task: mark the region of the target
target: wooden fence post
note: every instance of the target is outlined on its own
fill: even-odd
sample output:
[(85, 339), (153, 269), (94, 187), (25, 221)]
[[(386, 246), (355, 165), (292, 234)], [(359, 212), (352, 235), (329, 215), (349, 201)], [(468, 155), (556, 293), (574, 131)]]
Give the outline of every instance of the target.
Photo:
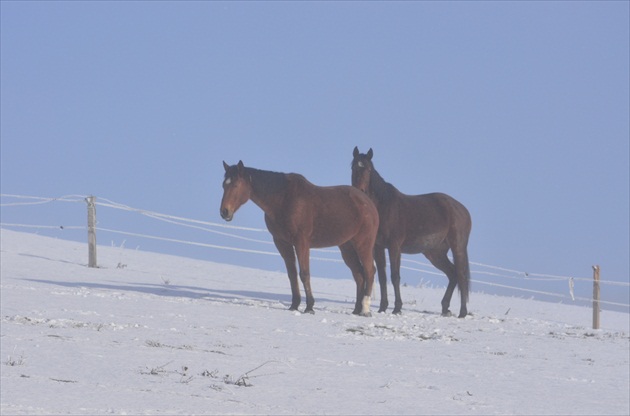
[(593, 266), (593, 324), (593, 329), (600, 329), (600, 308), (599, 304), (600, 298), (600, 269), (598, 265)]
[(89, 256), (88, 267), (93, 268), (97, 267), (96, 233), (96, 221), (95, 196), (90, 196), (85, 199), (87, 203), (88, 207), (88, 244)]

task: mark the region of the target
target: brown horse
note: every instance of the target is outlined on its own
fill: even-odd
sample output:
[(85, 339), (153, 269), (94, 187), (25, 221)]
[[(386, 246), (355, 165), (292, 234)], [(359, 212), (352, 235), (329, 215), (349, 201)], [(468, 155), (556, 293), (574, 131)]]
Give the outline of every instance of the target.
[[(395, 303), (394, 314), (401, 313), (402, 303), (400, 292), (400, 271), (401, 253), (412, 254), (423, 253), (434, 266), (446, 274), (450, 282), (441, 303), (443, 316), (450, 316), (449, 306), (455, 287), (458, 286), (461, 296), (460, 319), (467, 315), (466, 301), (468, 301), (470, 276), (467, 248), (472, 221), (468, 210), (460, 203), (448, 195), (437, 193), (418, 195), (406, 195), (384, 180), (376, 170), (372, 162), (373, 152), (370, 148), (367, 154), (361, 154), (356, 146), (353, 151), (352, 172), (352, 185), (367, 193), (375, 203), (379, 212), (380, 222), (374, 256), (376, 261), (381, 291), (381, 302), (379, 312), (384, 312), (388, 307), (387, 293), (385, 248), (388, 248), (391, 268), (391, 278), (395, 293)], [(455, 262), (450, 261), (447, 255), (450, 248)]]
[(314, 299), (310, 283), (309, 251), (311, 247), (316, 248), (339, 246), (344, 261), (351, 270), (356, 283), (356, 301), (353, 313), (370, 317), (370, 297), (375, 275), (373, 252), (379, 221), (378, 213), (372, 201), (362, 192), (350, 186), (318, 187), (301, 175), (272, 172), (245, 167), (241, 160), (237, 165), (229, 166), (224, 162), (225, 174), (223, 184), (224, 192), (220, 209), (220, 216), (227, 221), (231, 221), (235, 212), (250, 199), (264, 211), (266, 224), (276, 246), (284, 260), (290, 282), (292, 294), (291, 310), (297, 310), (301, 300), (300, 290), (297, 278), (296, 255), (299, 266), (299, 273), (306, 295), (306, 313), (313, 313)]

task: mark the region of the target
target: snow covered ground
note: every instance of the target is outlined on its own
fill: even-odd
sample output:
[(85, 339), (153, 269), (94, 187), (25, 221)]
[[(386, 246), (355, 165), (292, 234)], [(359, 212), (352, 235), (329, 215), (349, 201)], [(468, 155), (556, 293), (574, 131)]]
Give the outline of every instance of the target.
[[(355, 288), (349, 273), (347, 280), (312, 277), (316, 315), (289, 312), (290, 293), (287, 275), (113, 247), (98, 246), (99, 269), (87, 269), (87, 245), (3, 229), (1, 233), (1, 414), (525, 414), (630, 414), (630, 325), (628, 313), (602, 311), (602, 330), (591, 330), (592, 311), (588, 308), (472, 293), (467, 319), (444, 318), (439, 315), (442, 289), (403, 287), (404, 315), (376, 314), (378, 299), (373, 300), (373, 318), (352, 316)], [(460, 308), (455, 296), (452, 308)]]

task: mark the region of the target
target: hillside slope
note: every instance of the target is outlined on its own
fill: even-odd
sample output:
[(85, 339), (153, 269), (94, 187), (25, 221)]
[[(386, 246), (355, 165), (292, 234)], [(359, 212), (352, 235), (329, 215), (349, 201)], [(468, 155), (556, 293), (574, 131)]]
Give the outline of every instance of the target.
[(628, 314), (603, 311), (602, 330), (589, 330), (591, 311), (587, 308), (471, 293), (470, 316), (464, 319), (439, 317), (442, 289), (403, 287), (404, 315), (375, 314), (378, 299), (373, 301), (373, 318), (351, 316), (355, 292), (353, 280), (312, 278), (316, 315), (289, 312), (290, 292), (286, 275), (113, 247), (99, 247), (99, 269), (87, 269), (87, 245), (2, 229), (1, 236), (1, 414), (485, 414), (630, 414), (630, 347)]

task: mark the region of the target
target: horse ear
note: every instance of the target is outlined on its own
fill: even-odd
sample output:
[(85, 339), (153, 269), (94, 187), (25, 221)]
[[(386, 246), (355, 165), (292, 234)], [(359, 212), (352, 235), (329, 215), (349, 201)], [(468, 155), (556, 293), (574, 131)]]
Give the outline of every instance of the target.
[(223, 165), (226, 172), (228, 171), (229, 167), (229, 165), (224, 161), (223, 160)]
[(373, 152), (372, 148), (370, 148), (367, 154), (368, 159), (371, 160), (373, 156)]
[(359, 154), (359, 150), (357, 146), (356, 145), (353, 151), (353, 157), (356, 158)]
[(243, 172), (245, 168), (243, 163), (242, 160), (239, 160), (238, 165), (237, 163), (237, 168), (239, 173), (243, 173)]

